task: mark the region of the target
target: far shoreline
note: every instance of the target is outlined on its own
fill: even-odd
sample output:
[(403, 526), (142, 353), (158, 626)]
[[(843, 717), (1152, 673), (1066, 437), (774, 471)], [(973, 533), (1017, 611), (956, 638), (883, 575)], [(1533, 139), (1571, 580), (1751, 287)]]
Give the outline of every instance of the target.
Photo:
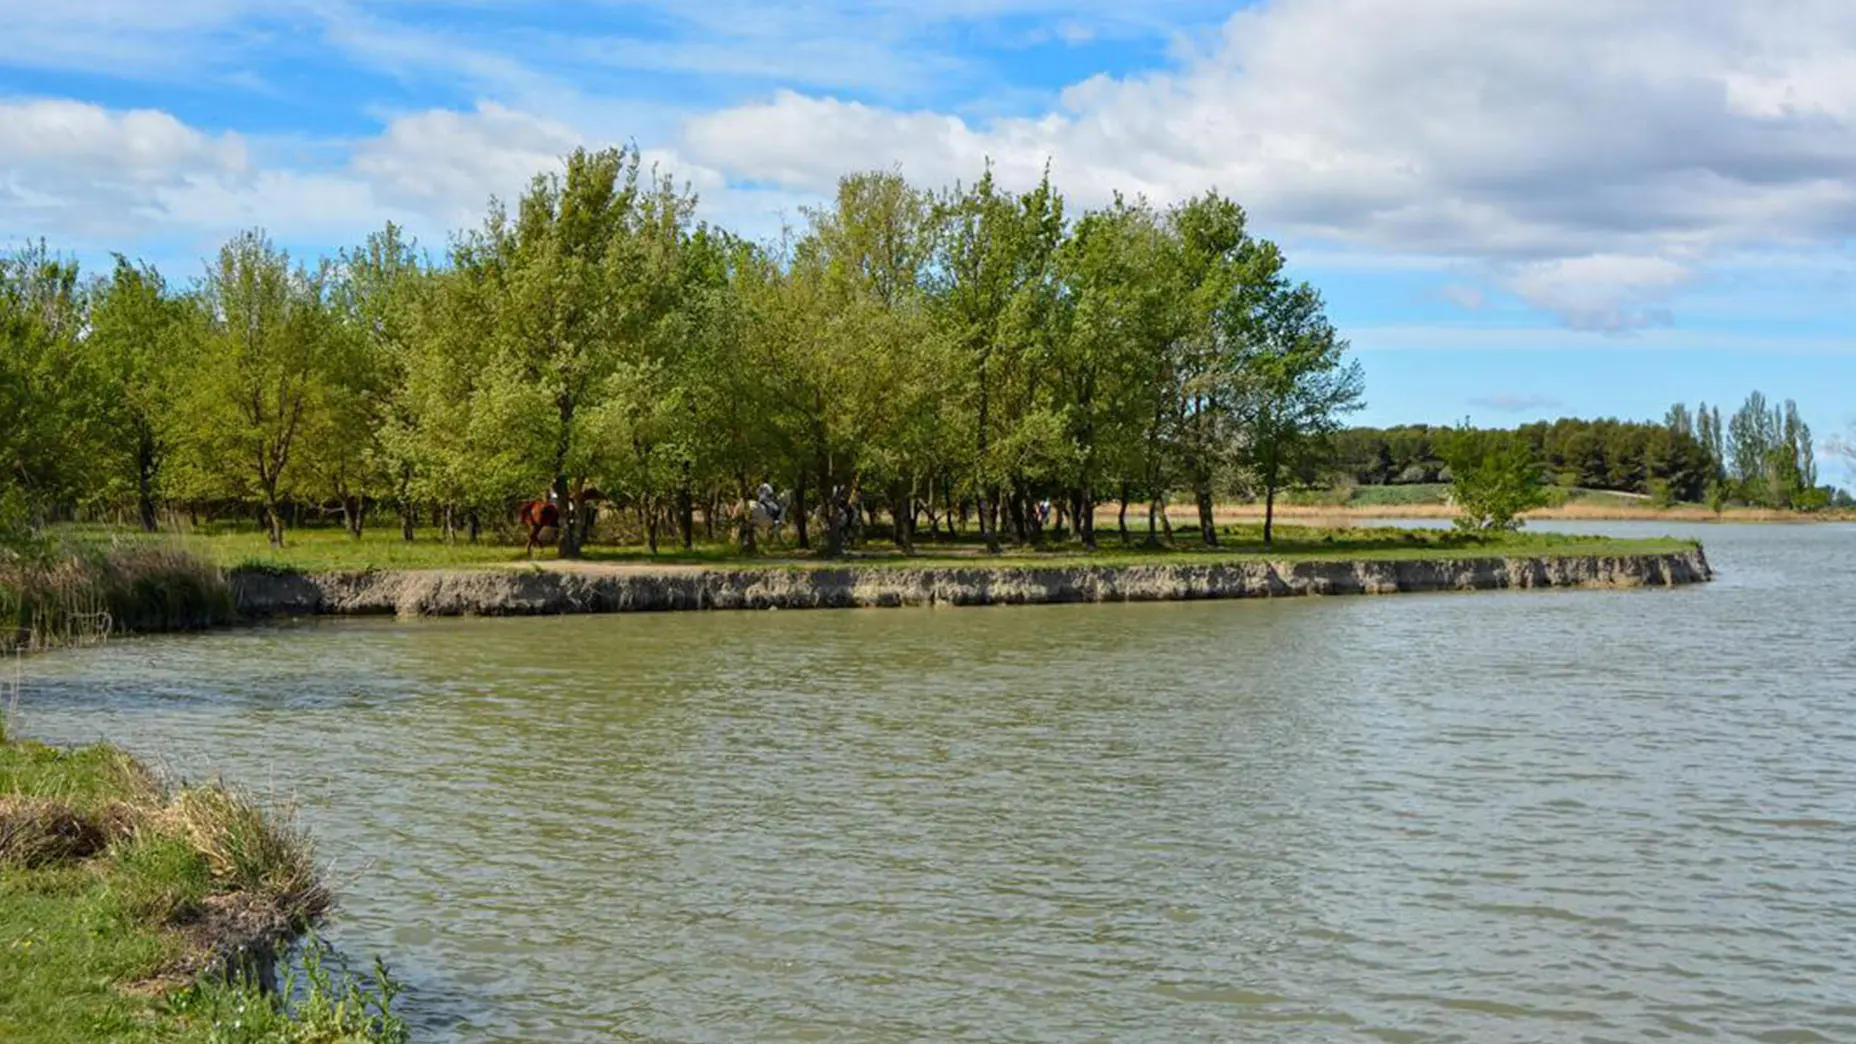
[[(1815, 524), (1856, 522), (1856, 512), (1841, 510), (1806, 512), (1750, 507), (1727, 507), (1718, 512), (1703, 505), (1678, 505), (1666, 508), (1575, 503), (1533, 510), (1518, 516), (1527, 521), (1583, 521), (1668, 522), (1686, 524), (1752, 523), (1763, 524)], [(1387, 505), (1276, 504), (1273, 514), (1277, 520), (1302, 524), (1339, 523), (1362, 520), (1383, 521), (1451, 521), (1460, 515), (1456, 506), (1442, 503)], [(1266, 512), (1262, 504), (1219, 504), (1214, 510), (1214, 518), (1219, 523), (1260, 521)], [(1183, 520), (1196, 525), (1196, 508), (1175, 505), (1168, 509), (1168, 519), (1176, 526)]]
[(779, 563), (743, 567), (548, 562), (531, 566), (304, 572), (245, 569), (229, 574), (234, 606), (242, 618), (327, 615), (496, 616), (723, 610), (830, 609), (1179, 601), (1518, 589), (1671, 587), (1710, 581), (1713, 573), (1699, 544), (1683, 548), (1524, 554), (1388, 556), (1282, 559), (1171, 555), (1150, 563), (1037, 563), (932, 561)]

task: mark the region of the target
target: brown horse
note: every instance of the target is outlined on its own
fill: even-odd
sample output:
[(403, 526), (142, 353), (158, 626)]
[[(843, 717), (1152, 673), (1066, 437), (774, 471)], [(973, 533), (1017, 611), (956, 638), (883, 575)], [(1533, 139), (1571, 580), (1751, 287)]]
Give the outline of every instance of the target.
[(546, 528), (558, 528), (560, 521), (560, 513), (556, 504), (549, 500), (538, 500), (523, 503), (518, 510), (518, 520), (520, 524), (527, 526), (529, 530), (526, 552), (531, 555), (538, 547), (542, 546), (541, 533)]
[[(535, 549), (542, 546), (541, 534), (543, 530), (552, 528), (558, 531), (562, 521), (562, 512), (559, 504), (551, 498), (525, 502), (518, 507), (518, 522), (529, 529), (527, 551), (531, 556)], [(592, 505), (605, 499), (603, 493), (598, 488), (588, 487), (571, 497), (575, 508), (576, 525), (580, 526), (582, 539), (590, 526)]]

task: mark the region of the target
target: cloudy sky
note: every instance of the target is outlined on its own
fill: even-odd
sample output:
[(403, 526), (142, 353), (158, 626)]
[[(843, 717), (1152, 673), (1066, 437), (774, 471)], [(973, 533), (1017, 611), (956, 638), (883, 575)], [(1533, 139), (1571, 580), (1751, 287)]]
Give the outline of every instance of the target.
[(228, 231), (259, 224), (301, 254), (336, 249), (395, 219), (433, 246), (576, 144), (633, 143), (699, 190), (706, 217), (750, 234), (769, 234), (851, 169), (892, 167), (929, 184), (973, 177), (989, 156), (1008, 182), (1026, 182), (1048, 161), (1074, 208), (1101, 203), (1117, 190), (1166, 202), (1215, 186), (1246, 205), (1257, 230), (1285, 244), (1300, 274), (1320, 285), (1369, 372), (1369, 422), (1533, 419), (1564, 414), (1658, 417), (1672, 400), (1736, 401), (1752, 388), (1795, 399), (1826, 436), (1856, 417), (1856, 4), (1845, 0), (1144, 0), (811, 0), (803, 5), (726, 0), (82, 0), (0, 0), (0, 242), (42, 237), (88, 261), (120, 249), (189, 276)]

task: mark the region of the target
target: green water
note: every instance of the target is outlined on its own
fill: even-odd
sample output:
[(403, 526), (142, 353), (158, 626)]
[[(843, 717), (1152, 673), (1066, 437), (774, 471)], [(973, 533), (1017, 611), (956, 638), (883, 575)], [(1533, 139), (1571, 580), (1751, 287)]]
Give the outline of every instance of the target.
[(64, 743), (109, 737), (184, 774), (215, 772), (294, 795), (334, 864), (344, 903), (329, 936), (354, 954), (385, 953), (412, 986), (410, 1010), (425, 1040), (1636, 1041), (1660, 1038), (1856, 1041), (1856, 528), (1698, 529), (1721, 579), (1706, 587), (1656, 591), (1536, 592), (1157, 605), (317, 623), (132, 642), (27, 661), (22, 731)]

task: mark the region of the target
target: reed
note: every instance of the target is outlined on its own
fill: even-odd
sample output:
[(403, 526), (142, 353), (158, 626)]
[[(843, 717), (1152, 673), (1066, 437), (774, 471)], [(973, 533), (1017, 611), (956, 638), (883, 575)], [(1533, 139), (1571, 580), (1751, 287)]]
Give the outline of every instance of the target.
[(0, 558), (0, 653), (98, 643), (115, 634), (206, 628), (229, 621), (233, 613), (232, 595), (221, 568), (181, 548), (154, 544), (138, 544), (118, 547), (84, 547), (26, 557)]

